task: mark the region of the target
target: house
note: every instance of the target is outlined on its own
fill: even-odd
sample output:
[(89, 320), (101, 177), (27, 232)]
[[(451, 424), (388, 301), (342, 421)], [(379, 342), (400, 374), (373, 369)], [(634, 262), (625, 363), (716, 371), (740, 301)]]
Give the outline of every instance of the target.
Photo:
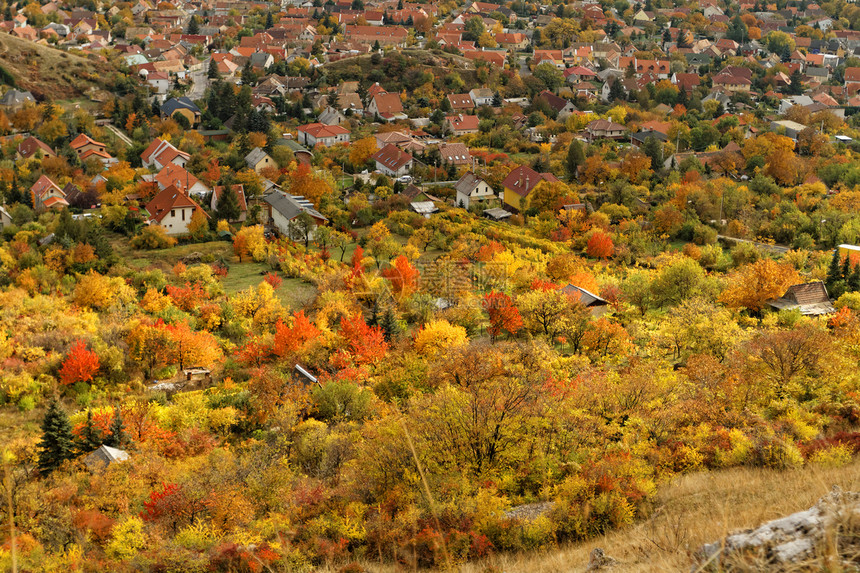
[(799, 310), (802, 315), (818, 315), (834, 313), (836, 310), (832, 304), (823, 281), (814, 281), (814, 282), (792, 285), (782, 297), (768, 301), (768, 306), (776, 310)]
[(537, 96), (546, 101), (549, 106), (557, 115), (557, 119), (560, 121), (564, 119), (577, 109), (575, 107), (570, 101), (556, 95), (548, 90), (544, 90)]
[(448, 94), (447, 98), (451, 106), (453, 111), (469, 111), (474, 109), (476, 105), (469, 93), (464, 94)]
[(246, 164), (256, 172), (259, 174), (261, 170), (267, 167), (276, 167), (277, 163), (261, 148), (257, 147), (250, 152), (245, 158)]
[(486, 105), (493, 105), (494, 92), (488, 88), (475, 88), (470, 91), (469, 95), (473, 102), (475, 107)]
[(322, 124), (338, 126), (347, 121), (346, 116), (341, 111), (330, 106), (327, 106), (320, 114), (318, 117), (318, 122)]
[(579, 302), (588, 309), (593, 316), (602, 316), (608, 309), (608, 301), (607, 301), (585, 289), (572, 284), (567, 285), (559, 290)]
[[(236, 195), (240, 213), (239, 217), (237, 221), (243, 222), (247, 219), (248, 211), (246, 197), (244, 190), (244, 186), (240, 184), (236, 184), (232, 186), (232, 188)], [(213, 212), (217, 211), (219, 199), (223, 194), (225, 187), (221, 186), (214, 186), (210, 202), (210, 208)]]
[(175, 116), (180, 115), (184, 117), (192, 127), (196, 125), (200, 122), (202, 113), (198, 106), (191, 101), (188, 97), (183, 96), (178, 98), (171, 98), (163, 103), (160, 109), (162, 117), (168, 117), (175, 118)]
[(70, 146), (83, 161), (86, 152), (95, 151), (101, 153), (106, 153), (106, 145), (91, 138), (85, 134), (81, 133), (71, 141)]
[(528, 196), (541, 181), (556, 182), (560, 180), (550, 173), (539, 173), (527, 166), (521, 166), (512, 170), (503, 181), (503, 201), (509, 206), (519, 211), (524, 210), (528, 208)]
[(453, 135), (457, 136), (469, 134), (478, 132), (479, 128), (479, 118), (476, 116), (459, 114), (459, 115), (446, 117), (447, 127), (449, 128)]
[(501, 47), (511, 50), (521, 51), (526, 49), (530, 43), (528, 38), (525, 34), (517, 32), (518, 33), (500, 33), (495, 35), (495, 39), (498, 45)]
[(90, 159), (94, 159), (102, 163), (103, 167), (106, 168), (119, 162), (118, 160), (106, 152), (93, 149), (88, 149), (80, 155), (80, 160), (84, 162)]
[[(271, 225), (282, 235), (296, 241), (308, 241), (313, 239), (314, 230), (319, 226), (326, 223), (327, 219), (314, 208), (313, 204), (302, 197), (288, 194), (281, 191), (274, 191), (262, 199), (268, 207), (268, 217)], [(298, 217), (304, 213), (309, 214), (311, 223), (309, 227), (305, 224), (307, 219), (302, 220)]]
[(397, 177), (408, 174), (411, 170), (414, 163), (414, 159), (410, 154), (391, 144), (387, 145), (370, 157), (376, 164), (376, 170), (393, 177)]
[(29, 136), (18, 145), (16, 152), (16, 159), (28, 159), (35, 156), (40, 152), (42, 157), (56, 157), (56, 153), (46, 144), (34, 136)]
[(715, 75), (712, 80), (714, 87), (719, 87), (729, 92), (749, 92), (752, 84), (752, 74), (751, 69), (737, 66), (728, 66)]
[(587, 125), (585, 130), (589, 141), (593, 141), (596, 139), (624, 139), (626, 132), (626, 127), (608, 120), (603, 119), (599, 119), (591, 122)]
[(349, 130), (339, 125), (329, 125), (322, 123), (312, 123), (304, 125), (298, 127), (298, 140), (300, 144), (307, 145), (314, 148), (318, 144), (326, 147), (340, 143), (348, 143), (350, 136)]
[(187, 153), (179, 150), (169, 142), (157, 137), (144, 151), (141, 155), (141, 159), (144, 167), (149, 168), (162, 169), (171, 163), (184, 168), (191, 156)]
[(68, 206), (65, 194), (61, 188), (48, 177), (43, 175), (30, 187), (32, 201), (34, 208), (37, 212), (43, 212), (52, 209), (61, 209)]
[(104, 469), (111, 464), (121, 462), (129, 459), (130, 457), (126, 451), (118, 449), (105, 445), (101, 445), (100, 447), (83, 458), (83, 462), (90, 471), (99, 471)]
[[(860, 67), (847, 67), (844, 72), (844, 86), (848, 94), (853, 94), (860, 90)], [(0, 105), (2, 105), (2, 100), (0, 100)]]
[(470, 165), (472, 160), (468, 147), (462, 143), (447, 143), (439, 146), (439, 150), (442, 160), (442, 165), (453, 165), (455, 166)]
[(165, 72), (150, 72), (146, 77), (145, 81), (156, 94), (160, 95), (165, 94), (169, 91), (170, 85), (170, 81), (169, 74)]
[(8, 90), (0, 99), (0, 108), (1, 108), (8, 112), (18, 111), (26, 105), (36, 103), (34, 96), (28, 91), (17, 90), (13, 88)]
[(182, 191), (171, 185), (158, 193), (145, 207), (149, 215), (149, 224), (161, 225), (169, 236), (181, 235), (188, 233), (188, 225), (197, 210), (203, 212), (200, 206)]
[(458, 181), (455, 185), (456, 193), (456, 204), (464, 208), (468, 209), (472, 201), (482, 201), (496, 196), (494, 190), (483, 180), (471, 172), (467, 172)]
[(8, 211), (4, 206), (0, 205), (0, 230), (7, 226), (11, 225), (13, 223), (12, 218)]
[(800, 133), (808, 127), (804, 125), (790, 120), (779, 120), (771, 122), (771, 131), (776, 132), (783, 132), (785, 136), (790, 138), (796, 142)]
[(196, 177), (181, 166), (174, 163), (169, 163), (151, 178), (158, 184), (159, 189), (164, 189), (172, 185), (191, 196), (201, 197), (209, 193), (210, 189)]
[(406, 119), (407, 117), (403, 112), (402, 102), (399, 95), (395, 93), (378, 93), (372, 97), (371, 101), (366, 110), (367, 114), (372, 117), (377, 116), (383, 120), (389, 122), (398, 119)]
[(433, 201), (420, 201), (410, 203), (410, 208), (416, 213), (422, 216), (426, 219), (429, 219), (432, 214), (437, 212), (440, 210), (436, 206)]

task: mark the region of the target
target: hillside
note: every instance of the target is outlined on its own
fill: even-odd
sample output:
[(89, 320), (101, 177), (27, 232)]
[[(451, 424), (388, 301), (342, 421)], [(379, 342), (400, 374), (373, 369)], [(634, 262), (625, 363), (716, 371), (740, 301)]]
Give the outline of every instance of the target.
[(113, 69), (108, 63), (93, 60), (50, 47), (32, 43), (7, 34), (0, 34), (0, 65), (14, 77), (18, 87), (32, 92), (36, 98), (49, 97), (54, 100), (65, 100), (86, 97), (90, 99), (100, 100), (106, 93), (101, 86)]

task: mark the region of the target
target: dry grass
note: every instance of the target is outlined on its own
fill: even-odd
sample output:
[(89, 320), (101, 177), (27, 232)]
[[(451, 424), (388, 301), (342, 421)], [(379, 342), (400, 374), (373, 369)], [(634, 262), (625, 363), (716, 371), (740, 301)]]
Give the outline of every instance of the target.
[(108, 63), (66, 52), (55, 48), (26, 41), (3, 33), (0, 37), (0, 63), (15, 79), (16, 84), (21, 88), (31, 91), (35, 95), (41, 95), (57, 101), (83, 97), (90, 99), (100, 99), (110, 95), (100, 88), (113, 71)]
[[(564, 573), (585, 571), (591, 549), (599, 547), (619, 562), (612, 572), (660, 573), (674, 571), (690, 572), (694, 561), (694, 553), (705, 543), (716, 541), (736, 530), (755, 527), (767, 521), (807, 509), (837, 485), (845, 491), (860, 491), (860, 460), (850, 465), (833, 469), (812, 467), (791, 471), (781, 471), (754, 469), (736, 469), (682, 476), (660, 489), (650, 508), (650, 517), (630, 527), (584, 543), (563, 546), (555, 550), (531, 554), (501, 554), (483, 562), (465, 564), (456, 569), (462, 573), (485, 573), (489, 571), (509, 573)], [(372, 563), (364, 565), (367, 571), (378, 573), (408, 571), (408, 568)], [(812, 570), (823, 570), (817, 564)]]

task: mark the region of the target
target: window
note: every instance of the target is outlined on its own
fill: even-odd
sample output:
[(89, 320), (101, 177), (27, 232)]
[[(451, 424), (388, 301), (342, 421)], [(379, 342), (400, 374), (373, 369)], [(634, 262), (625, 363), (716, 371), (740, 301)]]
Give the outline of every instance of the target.
[(186, 211), (184, 208), (181, 212), (182, 214), (182, 221), (185, 221)]
[(175, 210), (171, 210), (170, 216), (173, 217), (175, 216)]

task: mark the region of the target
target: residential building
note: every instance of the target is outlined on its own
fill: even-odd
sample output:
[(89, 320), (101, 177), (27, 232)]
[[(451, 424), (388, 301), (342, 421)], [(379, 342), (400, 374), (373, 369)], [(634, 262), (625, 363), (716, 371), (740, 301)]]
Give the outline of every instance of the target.
[[(274, 191), (263, 198), (263, 202), (268, 206), (268, 215), (270, 224), (282, 235), (296, 241), (308, 241), (313, 240), (314, 231), (317, 227), (326, 223), (327, 219), (315, 209), (312, 203), (300, 196), (295, 196), (279, 191)], [(303, 212), (310, 216), (310, 225), (306, 225), (307, 219), (303, 222), (298, 218)]]
[(446, 119), (447, 127), (449, 128), (453, 135), (457, 136), (474, 133), (477, 133), (479, 129), (479, 117), (472, 115), (467, 115), (459, 114), (452, 116), (447, 116)]
[(246, 165), (259, 174), (265, 167), (277, 167), (277, 163), (261, 148), (257, 147), (250, 152), (245, 158)]
[(160, 170), (170, 164), (174, 164), (184, 168), (191, 156), (187, 153), (179, 150), (169, 142), (157, 137), (144, 151), (141, 155), (142, 165), (147, 168), (152, 168)]
[(65, 193), (57, 184), (46, 175), (42, 175), (30, 188), (32, 201), (35, 212), (43, 212), (52, 209), (61, 209), (68, 206)]
[(199, 205), (191, 199), (188, 195), (171, 185), (158, 193), (145, 207), (149, 215), (149, 223), (162, 226), (168, 235), (174, 236), (188, 234), (188, 226), (195, 212), (199, 210), (203, 212)]
[(456, 204), (464, 208), (468, 209), (473, 201), (481, 201), (496, 197), (494, 190), (483, 180), (471, 172), (466, 172), (455, 185), (456, 193)]
[(339, 125), (327, 125), (323, 123), (313, 123), (304, 125), (298, 127), (298, 140), (300, 144), (307, 145), (314, 148), (318, 144), (326, 147), (341, 143), (348, 143), (350, 139), (350, 134), (349, 130)]
[(462, 143), (448, 143), (439, 145), (439, 150), (442, 160), (442, 165), (452, 165), (456, 166), (471, 165), (472, 159), (468, 147)]
[(106, 145), (91, 138), (85, 134), (81, 133), (71, 141), (70, 146), (83, 161), (83, 155), (88, 152), (93, 151), (104, 153), (106, 152)]
[(35, 156), (37, 156), (40, 152), (42, 157), (56, 157), (56, 154), (52, 148), (34, 136), (29, 136), (20, 143), (19, 144), (16, 151), (16, 159), (28, 159)]
[(375, 161), (376, 169), (386, 175), (393, 177), (397, 177), (408, 174), (411, 170), (414, 163), (414, 159), (410, 154), (391, 144), (387, 145), (370, 157)]
[(514, 209), (521, 211), (528, 208), (528, 196), (541, 181), (556, 182), (560, 180), (550, 173), (539, 173), (527, 166), (521, 166), (512, 170), (503, 181), (503, 199), (505, 204)]

